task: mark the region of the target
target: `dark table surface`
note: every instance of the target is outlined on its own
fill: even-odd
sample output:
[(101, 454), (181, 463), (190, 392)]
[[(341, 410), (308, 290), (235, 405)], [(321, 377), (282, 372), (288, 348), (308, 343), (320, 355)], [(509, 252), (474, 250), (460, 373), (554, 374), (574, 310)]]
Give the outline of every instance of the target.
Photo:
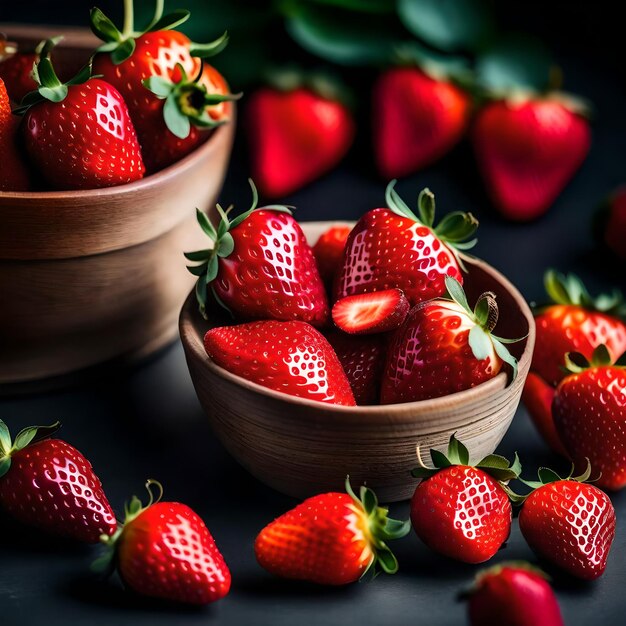
[[(455, 596), (479, 568), (441, 558), (424, 547), (413, 534), (395, 544), (401, 568), (396, 576), (382, 576), (373, 582), (333, 590), (276, 580), (256, 565), (252, 544), (259, 529), (296, 502), (263, 486), (237, 465), (216, 441), (197, 401), (179, 342), (134, 367), (104, 366), (77, 378), (58, 391), (0, 398), (0, 415), (14, 431), (29, 424), (63, 420), (62, 435), (91, 459), (117, 512), (132, 493), (142, 494), (144, 480), (150, 476), (162, 481), (168, 499), (186, 502), (205, 519), (232, 570), (233, 582), (231, 594), (216, 605), (200, 610), (162, 604), (130, 596), (116, 579), (101, 581), (88, 572), (96, 550), (42, 536), (0, 517), (0, 624), (126, 625), (159, 624), (327, 624), (428, 624), (432, 626), (464, 623), (464, 607)], [(529, 226), (504, 223), (490, 210), (475, 171), (468, 145), (462, 145), (441, 163), (399, 184), (398, 191), (411, 198), (426, 184), (436, 193), (439, 210), (472, 209), (481, 221), (476, 254), (496, 266), (515, 283), (529, 300), (541, 298), (543, 270), (550, 266), (579, 273), (594, 291), (614, 285), (625, 287), (624, 268), (611, 265), (595, 248), (590, 235), (590, 218), (599, 199), (624, 179), (626, 144), (625, 89), (608, 67), (600, 67), (582, 54), (564, 60), (569, 89), (590, 96), (596, 105), (593, 147), (587, 162), (547, 216)], [(567, 625), (624, 623), (626, 576), (626, 494), (611, 495), (618, 517), (617, 534), (604, 578), (586, 585), (551, 571)], [(359, 149), (339, 169), (288, 199), (300, 220), (351, 219), (382, 203), (385, 183), (373, 176)], [(498, 451), (509, 456), (517, 449), (530, 475), (542, 463), (564, 470), (535, 433), (522, 406)], [(239, 140), (221, 200), (245, 208), (249, 202), (245, 148)], [(515, 559), (535, 560), (514, 523), (510, 542), (491, 562)], [(407, 516), (409, 507), (404, 503), (391, 506), (394, 517)]]

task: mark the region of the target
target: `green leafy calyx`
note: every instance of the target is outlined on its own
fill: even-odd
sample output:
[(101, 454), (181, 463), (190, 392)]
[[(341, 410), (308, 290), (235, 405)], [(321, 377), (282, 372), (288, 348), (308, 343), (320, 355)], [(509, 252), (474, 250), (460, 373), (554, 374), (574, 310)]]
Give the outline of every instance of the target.
[(586, 309), (626, 319), (626, 307), (622, 293), (615, 288), (610, 294), (601, 294), (595, 298), (590, 295), (580, 278), (571, 273), (566, 275), (559, 273), (553, 269), (548, 269), (544, 276), (544, 283), (545, 289), (552, 302), (556, 304), (580, 306)]
[(51, 436), (61, 426), (58, 421), (51, 425), (47, 426), (33, 426), (25, 428), (18, 433), (13, 442), (8, 427), (4, 421), (0, 419), (0, 478), (10, 470), (12, 454), (21, 450), (33, 443)]
[(213, 128), (228, 122), (227, 118), (215, 119), (210, 116), (210, 107), (240, 98), (242, 94), (225, 94), (209, 93), (206, 87), (199, 80), (202, 74), (202, 65), (198, 76), (194, 79), (190, 79), (181, 64), (176, 64), (182, 78), (177, 83), (160, 76), (152, 76), (143, 80), (142, 84), (158, 98), (165, 100), (163, 111), (164, 120), (167, 127), (175, 136), (184, 139), (189, 135), (192, 124), (199, 128)]
[(69, 86), (83, 84), (91, 78), (91, 61), (85, 66), (69, 81), (62, 83), (56, 74), (50, 56), (52, 50), (63, 38), (59, 36), (42, 41), (38, 46), (39, 54), (39, 60), (33, 68), (32, 77), (38, 85), (37, 89), (25, 95), (20, 104), (13, 112), (18, 115), (22, 115), (34, 105), (47, 100), (56, 103), (62, 102), (68, 96)]
[[(131, 57), (135, 51), (137, 38), (146, 33), (167, 30), (172, 30), (184, 23), (190, 18), (189, 10), (177, 9), (165, 15), (163, 13), (164, 4), (163, 0), (156, 0), (154, 16), (148, 25), (142, 30), (138, 31), (134, 30), (134, 11), (133, 0), (124, 0), (124, 23), (121, 31), (99, 8), (93, 8), (90, 13), (90, 26), (93, 33), (105, 43), (97, 47), (97, 52), (109, 53), (113, 63), (119, 65)], [(225, 48), (228, 42), (228, 35), (225, 33), (215, 41), (204, 44), (191, 43), (190, 52), (192, 56), (203, 58), (215, 55)]]
[[(229, 215), (233, 208), (232, 205), (225, 210), (217, 203), (216, 207), (220, 218), (217, 228), (213, 225), (206, 214), (196, 208), (197, 220), (200, 226), (211, 242), (211, 247), (206, 249), (184, 253), (185, 259), (199, 264), (186, 267), (193, 274), (198, 277), (195, 291), (201, 314), (206, 317), (206, 308), (208, 300), (208, 288), (217, 276), (219, 269), (219, 261), (230, 256), (235, 246), (231, 231), (241, 224), (254, 212), (258, 210), (269, 210), (291, 214), (290, 208), (282, 205), (269, 205), (262, 207), (258, 207), (258, 193), (253, 181), (249, 179), (253, 197), (251, 207), (245, 212), (231, 220)], [(227, 310), (229, 310), (221, 301), (212, 287), (210, 287), (217, 302)]]
[(576, 352), (570, 352), (565, 355), (563, 371), (568, 374), (579, 374), (586, 370), (591, 368), (612, 366), (621, 369), (626, 368), (626, 352), (615, 364), (608, 349), (605, 344), (600, 344), (594, 350), (592, 354), (591, 360), (587, 359), (583, 354)]
[(362, 576), (362, 580), (376, 577), (381, 570), (389, 575), (398, 572), (398, 561), (388, 546), (386, 542), (403, 537), (410, 531), (410, 520), (402, 521), (388, 518), (388, 508), (379, 506), (375, 493), (370, 489), (364, 486), (360, 488), (359, 496), (356, 495), (351, 486), (348, 475), (345, 485), (346, 491), (353, 500), (356, 509), (366, 516), (367, 534), (374, 557), (369, 566)]
[(435, 196), (427, 187), (419, 193), (417, 202), (418, 216), (413, 212), (394, 189), (396, 182), (395, 178), (387, 186), (385, 196), (388, 208), (394, 213), (431, 229), (438, 238), (447, 245), (450, 251), (455, 257), (460, 267), (466, 271), (465, 265), (457, 252), (470, 249), (478, 242), (475, 238), (467, 241), (476, 231), (478, 227), (478, 220), (470, 213), (458, 211), (448, 213), (435, 228), (434, 226), (435, 208)]
[(469, 306), (466, 295), (460, 282), (452, 277), (446, 275), (445, 282), (449, 298), (461, 307), (474, 324), (469, 333), (468, 341), (474, 357), (479, 360), (483, 360), (489, 357), (494, 349), (500, 359), (510, 366), (513, 373), (511, 382), (517, 377), (518, 367), (517, 359), (511, 355), (505, 344), (521, 341), (524, 337), (509, 339), (494, 335), (493, 331), (497, 323), (499, 315), (496, 296), (493, 292), (484, 292), (478, 299), (473, 310)]
[(509, 463), (505, 457), (491, 453), (475, 464), (470, 464), (470, 458), (468, 448), (452, 434), (448, 444), (447, 455), (436, 449), (429, 450), (433, 467), (426, 466), (422, 458), (419, 446), (417, 448), (418, 467), (412, 470), (412, 474), (415, 478), (426, 479), (431, 477), (443, 469), (454, 466), (470, 466), (484, 471), (500, 482), (504, 482), (518, 478), (521, 472), (521, 464), (516, 452), (513, 463)]

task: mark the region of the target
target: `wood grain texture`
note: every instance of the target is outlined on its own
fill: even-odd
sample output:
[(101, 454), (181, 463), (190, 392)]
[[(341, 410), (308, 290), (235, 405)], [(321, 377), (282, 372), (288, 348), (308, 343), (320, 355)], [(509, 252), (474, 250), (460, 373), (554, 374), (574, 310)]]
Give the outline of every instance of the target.
[[(219, 367), (207, 357), (202, 338), (209, 328), (229, 323), (228, 319), (213, 311), (208, 322), (199, 315), (193, 292), (188, 298), (181, 313), (180, 330), (183, 345), (196, 392), (217, 436), (236, 460), (261, 481), (283, 493), (301, 498), (329, 490), (342, 490), (347, 473), (355, 485), (367, 482), (385, 502), (408, 499), (412, 494), (417, 482), (409, 476), (416, 463), (416, 445), (425, 450), (434, 447), (444, 450), (452, 432), (467, 444), (474, 462), (494, 451), (509, 427), (519, 403), (524, 382), (529, 369), (535, 338), (535, 328), (531, 311), (522, 296), (508, 280), (484, 262), (466, 259), (469, 271), (465, 284), (470, 302), (487, 289), (496, 293), (501, 312), (498, 333), (505, 336), (529, 336), (512, 347), (512, 351), (519, 359), (519, 376), (508, 387), (506, 374), (502, 373), (493, 379), (472, 389), (438, 399), (393, 405), (361, 407), (334, 406), (294, 397), (251, 383)], [(311, 244), (331, 223), (312, 222), (301, 224)]]
[[(213, 207), (221, 188), (232, 146), (235, 126), (234, 114), (231, 123), (218, 128), (202, 146), (174, 165), (135, 183), (99, 190), (55, 192), (0, 193), (0, 291), (3, 305), (0, 309), (0, 383), (14, 383), (63, 374), (123, 355), (143, 355), (174, 339), (179, 309), (195, 278), (186, 271), (183, 251), (205, 246), (206, 239), (195, 221), (195, 207), (206, 211)], [(85, 31), (71, 32), (59, 48), (59, 54), (81, 64), (96, 40)], [(29, 28), (16, 30), (0, 25), (14, 39), (38, 40), (52, 32)]]

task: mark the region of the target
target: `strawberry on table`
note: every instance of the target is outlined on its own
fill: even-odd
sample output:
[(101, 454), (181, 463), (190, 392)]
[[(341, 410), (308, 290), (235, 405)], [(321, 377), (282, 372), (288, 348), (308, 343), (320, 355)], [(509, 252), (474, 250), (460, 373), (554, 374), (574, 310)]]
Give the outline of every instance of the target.
[(269, 197), (281, 197), (291, 193), (318, 178), (336, 166), (350, 149), (355, 133), (355, 125), (349, 109), (344, 105), (334, 84), (320, 77), (304, 77), (290, 74), (278, 76), (277, 87), (263, 87), (251, 96), (246, 111), (246, 121), (250, 144), (251, 170), (261, 192)]
[(379, 506), (375, 495), (369, 488), (361, 487), (358, 498), (346, 480), (346, 493), (332, 492), (312, 497), (280, 516), (261, 531), (255, 540), (255, 552), (259, 564), (269, 572), (283, 578), (303, 580), (324, 585), (343, 585), (355, 582), (367, 575), (375, 575), (378, 569), (391, 575), (398, 570), (397, 560), (387, 545), (389, 541), (405, 536), (410, 530), (409, 523), (388, 518), (388, 509)]
[(446, 276), (445, 283), (450, 299), (439, 298), (427, 301), (413, 308), (402, 326), (395, 331), (390, 343), (381, 386), (381, 404), (410, 402), (443, 396), (471, 388), (496, 376), (506, 362), (512, 369), (514, 379), (517, 373), (517, 361), (503, 344), (518, 341), (495, 336), (492, 332), (498, 320), (498, 309), (494, 293), (486, 292), (480, 296), (473, 311), (469, 307), (463, 288), (456, 279)]
[(331, 290), (335, 276), (342, 264), (344, 251), (347, 239), (351, 230), (350, 226), (338, 225), (340, 226), (332, 226), (321, 235), (313, 247), (313, 251), (321, 278)]
[(468, 613), (471, 626), (564, 626), (563, 618), (555, 595), (544, 572), (524, 562), (505, 562), (479, 572), (471, 589), (462, 595), (468, 600)]
[(435, 197), (427, 188), (421, 191), (417, 201), (419, 217), (414, 214), (394, 190), (395, 180), (389, 183), (386, 192), (387, 208), (374, 209), (362, 216), (350, 233), (346, 245), (341, 272), (335, 288), (335, 301), (350, 295), (397, 288), (402, 290), (412, 306), (445, 293), (444, 277), (451, 276), (462, 282), (462, 263), (457, 251), (471, 248), (477, 240), (465, 242), (476, 230), (478, 222), (470, 213), (454, 212), (449, 214), (434, 228)]
[(468, 125), (472, 104), (469, 95), (447, 78), (437, 76), (435, 72), (432, 76), (419, 67), (397, 67), (385, 71), (373, 87), (373, 116), (372, 123), (374, 142), (374, 154), (379, 172), (386, 179), (401, 177), (417, 171), (442, 157), (460, 140)]
[(552, 404), (556, 388), (546, 383), (537, 373), (530, 371), (527, 376), (522, 395), (522, 400), (526, 407), (538, 432), (553, 451), (561, 456), (568, 457), (568, 454), (563, 445), (555, 427), (552, 411)]
[(611, 293), (592, 298), (580, 279), (572, 274), (565, 276), (549, 269), (545, 274), (544, 281), (546, 291), (551, 300), (550, 304), (539, 310), (535, 316), (536, 328), (536, 341), (531, 368), (549, 384), (556, 385), (565, 376), (562, 369), (565, 353), (570, 352), (580, 352), (589, 360), (595, 348), (601, 344), (605, 344), (609, 351), (613, 360), (617, 360), (626, 350), (626, 324), (623, 320), (626, 311), (621, 294), (616, 289)]
[(20, 119), (12, 114), (8, 95), (2, 78), (0, 78), (0, 153), (2, 161), (2, 167), (0, 167), (0, 191), (27, 191), (31, 188), (30, 175), (27, 165), (18, 145)]
[(572, 99), (567, 99), (554, 94), (542, 97), (535, 96), (524, 99), (494, 101), (488, 104), (478, 112), (473, 129), (473, 142), (479, 166), (489, 193), (498, 211), (507, 218), (518, 221), (525, 221), (535, 219), (547, 211), (584, 161), (590, 148), (591, 136), (588, 122)]
[(468, 563), (478, 563), (491, 559), (509, 537), (512, 517), (512, 510), (509, 498), (500, 481), (507, 481), (518, 477), (521, 467), (517, 458), (511, 466), (504, 457), (493, 454), (486, 457), (474, 466), (469, 464), (469, 453), (466, 447), (452, 435), (449, 442), (447, 456), (436, 450), (430, 450), (434, 468), (424, 466), (418, 449), (419, 467), (413, 470), (412, 476), (422, 479), (415, 491), (411, 501), (411, 523), (418, 537), (432, 549), (451, 558)]
[(205, 333), (204, 343), (208, 356), (219, 366), (250, 381), (271, 389), (295, 396), (327, 403), (353, 406), (355, 402), (349, 383), (335, 352), (321, 333), (305, 322), (266, 320), (237, 325), (214, 328)]
[(0, 419), (0, 506), (8, 513), (19, 521), (53, 534), (88, 543), (97, 543), (101, 535), (111, 535), (115, 530), (117, 523), (100, 481), (95, 474), (89, 461), (76, 449), (64, 441), (48, 438), (60, 427), (59, 422), (47, 427), (35, 426), (23, 429), (12, 442), (7, 425)]
[(235, 316), (252, 319), (298, 320), (308, 322), (316, 326), (325, 326), (329, 317), (328, 302), (312, 251), (300, 227), (287, 207), (278, 205), (257, 208), (258, 195), (252, 181), (253, 202), (250, 209), (231, 220), (227, 211), (218, 206), (221, 219), (216, 229), (204, 213), (197, 211), (198, 222), (213, 244), (212, 248), (184, 254), (187, 259), (201, 264), (187, 269), (197, 276), (196, 295), (203, 315), (209, 299), (209, 290), (218, 302)]
[[(137, 497), (133, 497), (125, 509), (125, 519), (112, 536), (101, 538), (107, 550), (94, 564), (95, 569), (106, 570), (115, 565), (125, 585), (137, 593), (166, 600), (197, 605), (203, 605), (217, 601), (228, 594), (231, 582), (231, 574), (211, 534), (202, 519), (187, 505), (175, 502), (160, 502), (163, 492), (160, 484), (151, 480), (146, 484), (151, 497), (145, 508)], [(160, 494), (155, 502), (151, 489), (154, 484), (159, 490)]]
[(399, 289), (391, 289), (382, 291), (360, 294), (344, 297), (335, 303), (332, 310), (332, 317), (336, 326), (343, 331), (350, 334), (372, 334), (393, 330), (403, 323), (409, 311), (410, 305), (403, 292)]
[(616, 520), (613, 506), (607, 495), (596, 487), (585, 482), (592, 473), (589, 463), (583, 476), (563, 478), (548, 468), (540, 468), (538, 481), (522, 481), (534, 489), (529, 495), (521, 497), (511, 494), (517, 500), (523, 502), (519, 517), (520, 530), (532, 550), (547, 561), (576, 577), (587, 580), (595, 579), (603, 574), (614, 537)]
[(325, 335), (335, 351), (346, 375), (353, 392), (357, 405), (371, 405), (378, 404), (381, 378), (385, 360), (387, 336), (382, 334), (372, 335), (351, 335), (341, 332), (332, 332)]
[(146, 29), (138, 33), (133, 30), (132, 0), (125, 0), (125, 23), (121, 32), (97, 7), (91, 10), (91, 28), (105, 43), (100, 46), (93, 60), (94, 73), (100, 75), (119, 90), (126, 102), (140, 142), (147, 170), (153, 172), (163, 168), (184, 157), (209, 136), (207, 131), (229, 120), (231, 109), (229, 102), (237, 97), (229, 93), (228, 85), (216, 69), (203, 63), (201, 59), (220, 53), (227, 43), (227, 35), (207, 44), (198, 44), (190, 41), (188, 37), (174, 29), (190, 17), (189, 11), (179, 10), (162, 16), (162, 2), (157, 4), (156, 14)]
[(552, 410), (555, 425), (561, 440), (573, 461), (581, 467), (588, 461), (599, 475), (595, 483), (602, 488), (614, 490), (626, 487), (626, 366), (614, 364), (604, 344), (595, 349), (590, 362), (579, 354), (568, 354), (565, 362), (569, 374), (559, 384), (554, 395)]
[(48, 184), (57, 189), (91, 189), (119, 185), (141, 179), (144, 173), (144, 166), (135, 131), (122, 96), (112, 85), (98, 78), (91, 78), (89, 65), (65, 84), (58, 80), (48, 54), (57, 41), (51, 39), (43, 46), (36, 69), (40, 85), (38, 90), (28, 95), (15, 112), (24, 116), (21, 126), (27, 152), (39, 174)]

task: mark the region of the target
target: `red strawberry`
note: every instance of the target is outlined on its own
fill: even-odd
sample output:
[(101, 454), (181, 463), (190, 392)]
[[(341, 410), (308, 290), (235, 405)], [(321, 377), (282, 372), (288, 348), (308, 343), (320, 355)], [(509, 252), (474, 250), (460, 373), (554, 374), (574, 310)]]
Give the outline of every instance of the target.
[(436, 450), (430, 450), (434, 468), (429, 468), (424, 465), (418, 452), (419, 467), (412, 471), (413, 476), (422, 479), (415, 491), (411, 501), (411, 523), (418, 537), (432, 549), (454, 559), (469, 563), (478, 563), (488, 560), (499, 550), (510, 534), (512, 510), (508, 496), (499, 481), (517, 478), (520, 468), (518, 458), (511, 467), (506, 459), (497, 455), (488, 455), (475, 466), (469, 466), (469, 454), (467, 448), (452, 435), (449, 443), (447, 456)]
[(337, 301), (332, 310), (332, 318), (337, 327), (346, 333), (355, 334), (373, 334), (393, 330), (403, 323), (409, 311), (410, 305), (403, 292), (398, 288), (375, 292), (348, 296)]
[(570, 374), (562, 380), (555, 392), (552, 408), (556, 429), (566, 449), (574, 462), (582, 466), (587, 460), (600, 475), (596, 481), (597, 486), (607, 489), (620, 489), (626, 486), (626, 367), (611, 364), (611, 358), (605, 346), (601, 345), (595, 350), (590, 364), (582, 355), (568, 356), (567, 363)]
[(89, 543), (97, 543), (101, 535), (111, 535), (116, 527), (115, 517), (98, 478), (94, 473), (91, 464), (79, 451), (62, 440), (44, 438), (49, 436), (59, 427), (58, 423), (48, 427), (32, 427), (22, 430), (12, 443), (6, 424), (0, 419), (0, 505), (17, 520), (53, 534)]
[(335, 276), (342, 263), (345, 246), (351, 227), (347, 226), (333, 226), (324, 232), (319, 238), (313, 247), (313, 251), (321, 278), (331, 288), (335, 277)]
[[(188, 506), (174, 502), (154, 502), (150, 491), (150, 501), (145, 508), (135, 496), (126, 507), (126, 519), (113, 536), (102, 539), (108, 550), (94, 565), (99, 569), (103, 569), (115, 562), (121, 578), (128, 587), (140, 594), (172, 601), (198, 605), (206, 604), (219, 600), (228, 594), (231, 582), (230, 572), (209, 531), (200, 517)], [(157, 485), (162, 496), (162, 489), (159, 483), (148, 481), (148, 488), (153, 484)]]
[(398, 67), (386, 71), (378, 80), (373, 89), (373, 123), (374, 151), (379, 172), (386, 179), (406, 176), (430, 164), (445, 155), (461, 138), (467, 128), (471, 107), (471, 99), (467, 94), (448, 80), (432, 77), (415, 67)]
[(270, 197), (280, 197), (293, 192), (316, 179), (337, 165), (346, 154), (352, 143), (355, 132), (355, 126), (350, 112), (333, 94), (323, 95), (303, 86), (284, 91), (269, 87), (258, 90), (250, 99), (246, 113), (251, 150), (250, 154), (252, 171), (262, 193)]
[(125, 23), (122, 33), (99, 9), (91, 9), (91, 27), (95, 34), (105, 41), (93, 59), (93, 70), (120, 91), (126, 102), (139, 139), (147, 169), (152, 172), (167, 166), (185, 156), (208, 137), (208, 130), (228, 121), (231, 106), (226, 102), (233, 98), (224, 79), (215, 69), (207, 65), (203, 69), (200, 57), (208, 57), (221, 51), (227, 43), (226, 34), (210, 44), (195, 44), (185, 35), (172, 29), (189, 19), (189, 11), (176, 11), (165, 16), (158, 14), (145, 32), (134, 33), (132, 23)]
[(514, 562), (512, 563), (502, 563), (482, 571), (477, 575), (475, 584), (468, 594), (468, 612), (471, 626), (492, 626), (497, 624), (504, 626), (565, 626), (556, 597), (544, 573), (526, 563)]
[(118, 185), (134, 181), (143, 177), (144, 167), (134, 128), (121, 94), (113, 87), (101, 79), (89, 78), (89, 67), (84, 68), (80, 74), (64, 85), (59, 81), (49, 60), (49, 53), (55, 42), (49, 39), (43, 48), (37, 69), (41, 84), (38, 92), (33, 92), (16, 111), (24, 115), (22, 126), (26, 150), (41, 176), (56, 189), (90, 189)]
[(584, 579), (595, 579), (603, 574), (615, 532), (615, 511), (608, 496), (595, 486), (581, 482), (588, 478), (591, 470), (589, 465), (585, 474), (575, 479), (562, 479), (554, 472), (545, 468), (540, 469), (538, 482), (523, 481), (535, 490), (525, 498), (519, 517), (520, 529), (529, 546), (540, 556), (574, 576)]
[(446, 395), (471, 388), (496, 376), (505, 362), (511, 366), (515, 378), (517, 371), (517, 362), (503, 344), (518, 340), (504, 340), (491, 334), (498, 320), (498, 310), (494, 293), (488, 292), (479, 297), (473, 312), (469, 307), (460, 283), (453, 278), (447, 276), (445, 284), (452, 299), (436, 299), (425, 302), (413, 308), (402, 326), (395, 332), (391, 340), (382, 380), (381, 403), (386, 404), (417, 401)]
[(291, 395), (327, 403), (352, 406), (355, 402), (349, 383), (338, 359), (330, 344), (315, 328), (304, 322), (267, 320), (227, 327), (213, 328), (206, 333), (204, 343), (208, 356), (219, 366), (250, 381), (271, 389)]
[(0, 167), (0, 191), (26, 191), (30, 189), (30, 176), (24, 160), (18, 148), (18, 131), (20, 119), (12, 114), (8, 96), (3, 81), (0, 77), (0, 153), (2, 161), (2, 167)]
[(479, 166), (496, 208), (507, 218), (520, 221), (533, 219), (546, 212), (583, 162), (590, 148), (590, 131), (588, 121), (575, 111), (568, 108), (568, 104), (552, 96), (516, 102), (500, 101), (490, 103), (478, 112), (473, 131), (473, 140)]
[(388, 208), (374, 209), (362, 216), (349, 235), (344, 255), (343, 265), (335, 291), (335, 300), (351, 295), (395, 288), (401, 289), (412, 305), (445, 294), (444, 278), (451, 276), (462, 282), (462, 263), (457, 255), (457, 249), (469, 249), (476, 241), (462, 243), (465, 239), (475, 232), (478, 223), (471, 214), (456, 212), (447, 215), (437, 228), (432, 229), (435, 207), (434, 196), (427, 188), (421, 191), (418, 199), (419, 219), (408, 207), (394, 190), (395, 180), (387, 186), (386, 197)]
[(258, 197), (252, 181), (253, 203), (251, 208), (231, 221), (218, 204), (221, 220), (217, 228), (213, 227), (204, 213), (197, 212), (198, 221), (214, 245), (209, 249), (184, 254), (189, 261), (200, 262), (199, 266), (189, 267), (190, 271), (199, 277), (195, 291), (203, 313), (208, 299), (208, 287), (221, 305), (239, 317), (305, 321), (317, 326), (324, 326), (329, 316), (327, 297), (315, 263), (313, 253), (300, 227), (287, 207), (275, 205), (257, 209)]
[(616, 360), (626, 349), (626, 325), (619, 317), (626, 315), (621, 294), (615, 289), (611, 295), (601, 295), (593, 300), (580, 280), (574, 275), (563, 276), (552, 270), (547, 270), (544, 280), (546, 291), (554, 303), (540, 310), (535, 317), (537, 337), (531, 367), (549, 384), (556, 385), (564, 376), (562, 369), (565, 353), (570, 352), (580, 352), (589, 360), (594, 350), (599, 344), (605, 344), (609, 350), (612, 359)]
[(260, 566), (279, 577), (302, 580), (325, 585), (342, 585), (354, 582), (368, 574), (375, 574), (379, 566), (385, 573), (392, 574), (398, 570), (398, 562), (387, 545), (388, 541), (405, 536), (410, 530), (409, 523), (388, 519), (388, 509), (379, 506), (375, 493), (362, 486), (359, 499), (346, 481), (347, 493), (328, 493), (309, 498), (293, 509), (280, 516), (261, 531), (255, 540), (255, 553)]
[(615, 192), (608, 200), (603, 208), (602, 230), (600, 237), (605, 245), (619, 258), (626, 262), (626, 187), (622, 187)]
[(37, 51), (29, 52), (22, 50), (18, 51), (17, 45), (7, 41), (0, 33), (0, 77), (4, 82), (10, 98), (15, 102), (20, 102), (26, 94), (38, 88), (38, 84), (34, 80), (31, 75), (34, 65), (39, 61), (39, 55)]
[(335, 351), (349, 382), (358, 405), (371, 405), (378, 404), (381, 377), (385, 359), (386, 335), (350, 335), (339, 332), (334, 332), (327, 335), (327, 339)]
[(552, 414), (552, 403), (554, 396), (555, 390), (552, 386), (547, 384), (539, 375), (530, 371), (525, 382), (522, 399), (535, 426), (542, 437), (554, 452), (563, 456), (568, 457), (567, 451), (565, 449), (556, 430)]

